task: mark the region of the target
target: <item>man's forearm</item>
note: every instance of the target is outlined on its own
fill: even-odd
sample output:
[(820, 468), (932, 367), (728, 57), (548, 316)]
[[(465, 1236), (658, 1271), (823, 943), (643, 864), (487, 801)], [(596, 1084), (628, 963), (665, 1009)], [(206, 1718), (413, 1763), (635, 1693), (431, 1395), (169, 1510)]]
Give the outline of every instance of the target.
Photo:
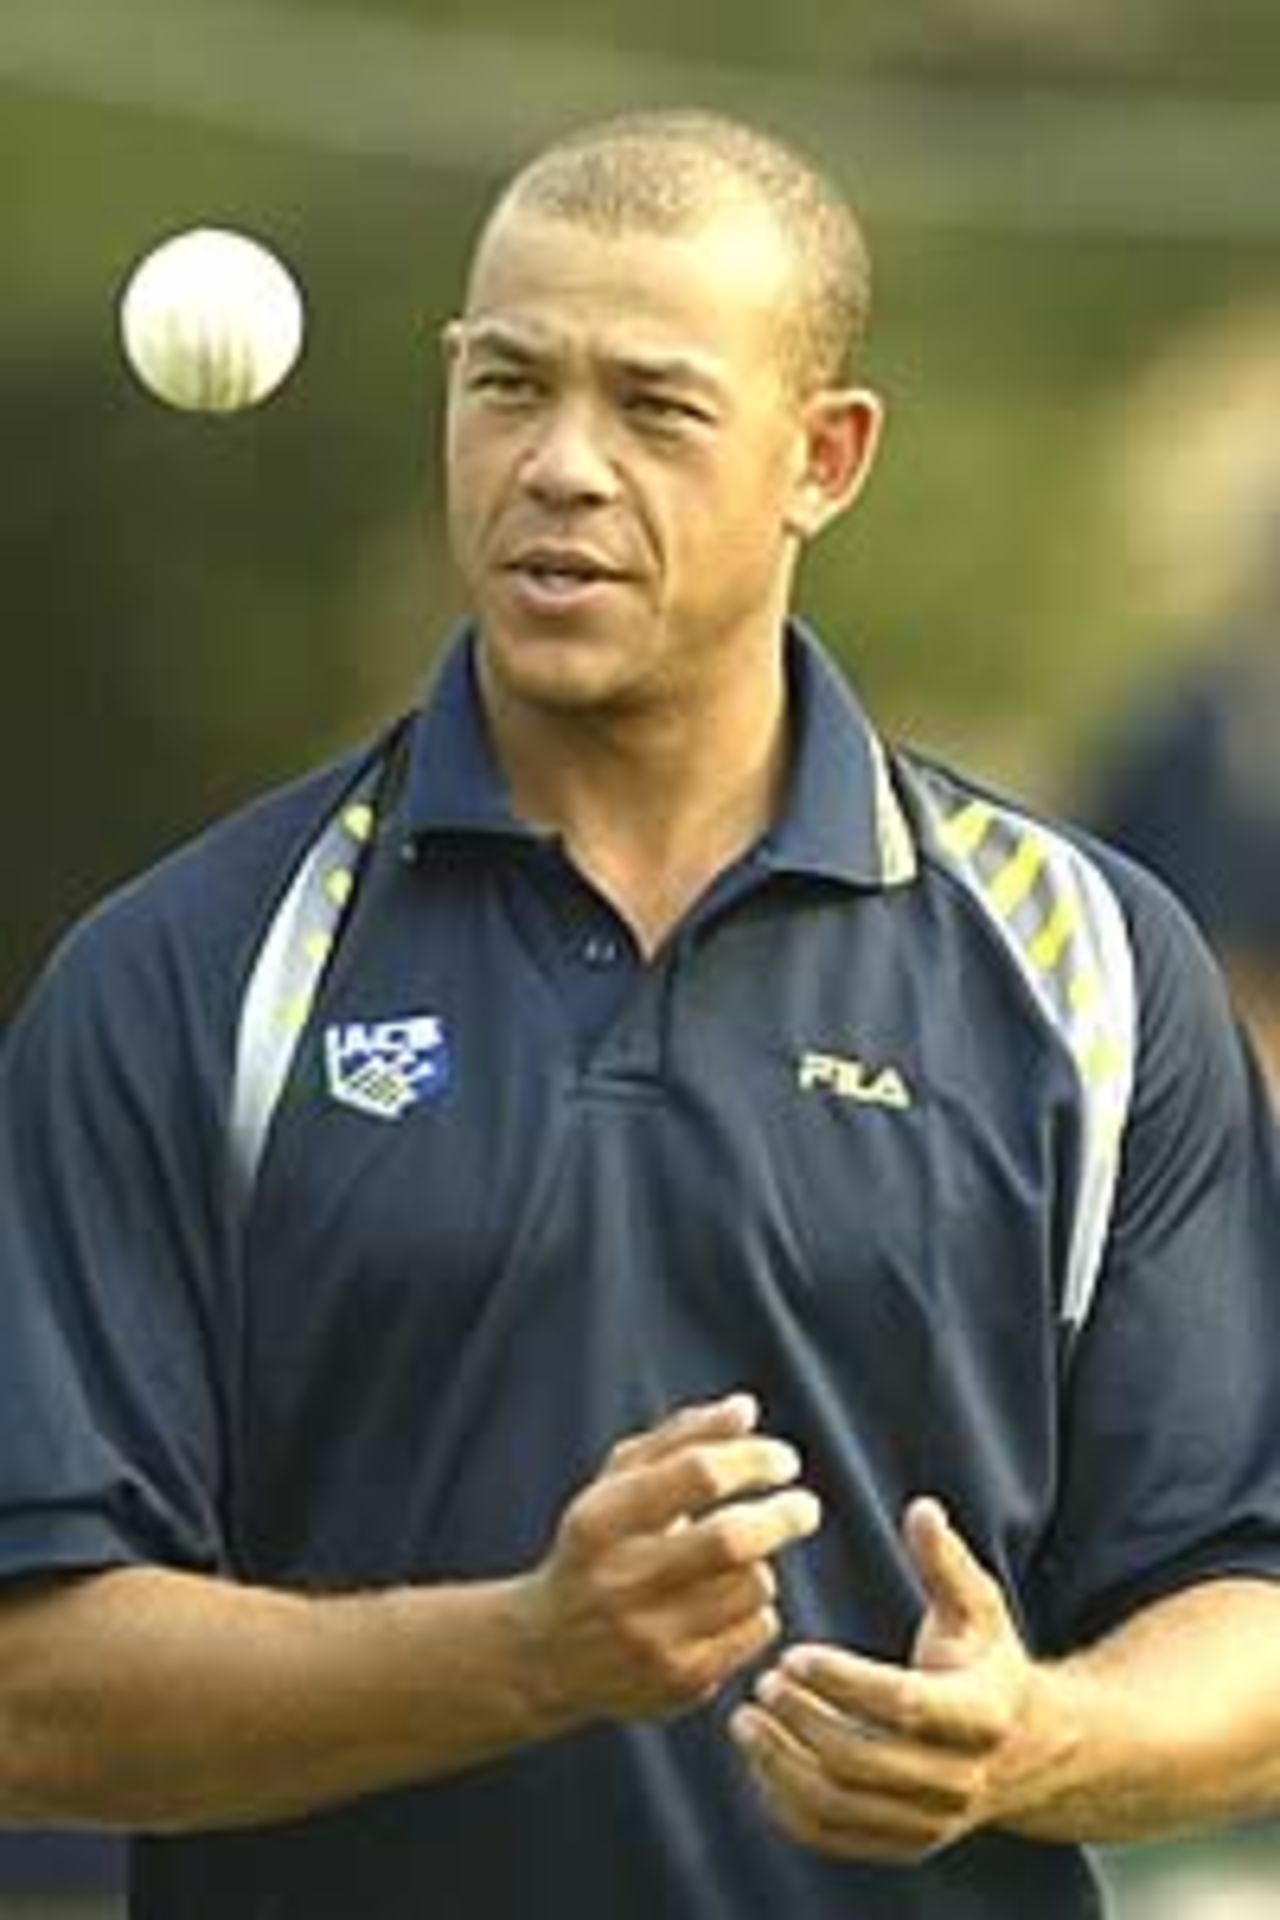
[(754, 1431), (759, 1410), (749, 1395), (731, 1394), (721, 1401), (679, 1409), (653, 1428), (617, 1441), (597, 1475), (568, 1502), (543, 1563), (514, 1579), (315, 1598), (153, 1568), (129, 1568), (14, 1587), (0, 1599), (0, 1820), (168, 1830), (268, 1822), (383, 1789), (451, 1774), (596, 1720), (645, 1718), (708, 1700), (731, 1674), (759, 1657), (779, 1633), (772, 1556), (816, 1530), (821, 1513), (814, 1495), (792, 1485), (800, 1466), (793, 1448)]
[(1280, 1807), (1280, 1587), (1250, 1580), (1223, 1580), (1197, 1586), (1155, 1603), (1088, 1650), (1037, 1670), (1025, 1737), (1008, 1757), (1005, 1784), (1009, 1808), (997, 1823), (1036, 1839), (1103, 1843), (1152, 1840), (1273, 1813)]
[(163, 1830), (252, 1823), (290, 1816), (369, 1791), (452, 1772), (558, 1732), (560, 1711), (539, 1692), (539, 1664), (530, 1633), (526, 1582), (513, 1581), (313, 1599), (160, 1570), (124, 1569), (13, 1592), (0, 1603), (0, 1818), (10, 1821)]

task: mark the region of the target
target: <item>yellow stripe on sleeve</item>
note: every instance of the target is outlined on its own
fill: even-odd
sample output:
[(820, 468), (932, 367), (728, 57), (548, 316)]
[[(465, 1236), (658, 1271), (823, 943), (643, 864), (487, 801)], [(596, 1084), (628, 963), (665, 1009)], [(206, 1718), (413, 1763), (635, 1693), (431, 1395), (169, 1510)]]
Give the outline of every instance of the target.
[(1048, 918), (1030, 943), (1028, 951), (1033, 964), (1048, 973), (1056, 966), (1079, 923), (1079, 910), (1075, 899), (1065, 893), (1059, 895)]
[(975, 800), (970, 802), (947, 820), (939, 830), (941, 840), (948, 850), (960, 858), (967, 858), (973, 854), (980, 844), (992, 820), (992, 807), (984, 801)]
[(358, 842), (363, 844), (370, 839), (374, 823), (374, 811), (368, 804), (356, 803), (347, 808), (342, 817), (342, 823), (348, 833)]
[(992, 879), (987, 890), (993, 908), (1002, 920), (1008, 918), (1026, 898), (1044, 864), (1045, 855), (1043, 846), (1035, 837), (1028, 835), (1021, 842), (1012, 856)]
[(279, 1017), (282, 1027), (291, 1032), (300, 1032), (305, 1025), (310, 1013), (313, 1002), (313, 995), (309, 990), (293, 996), (282, 1004), (279, 1011)]
[(1114, 1075), (1124, 1063), (1123, 1051), (1111, 1035), (1101, 1035), (1090, 1044), (1083, 1054), (1082, 1070), (1087, 1081), (1094, 1085)]
[(1068, 997), (1071, 1009), (1078, 1016), (1087, 1015), (1097, 1004), (1100, 998), (1101, 988), (1097, 975), (1091, 971), (1082, 971), (1073, 977), (1068, 988)]

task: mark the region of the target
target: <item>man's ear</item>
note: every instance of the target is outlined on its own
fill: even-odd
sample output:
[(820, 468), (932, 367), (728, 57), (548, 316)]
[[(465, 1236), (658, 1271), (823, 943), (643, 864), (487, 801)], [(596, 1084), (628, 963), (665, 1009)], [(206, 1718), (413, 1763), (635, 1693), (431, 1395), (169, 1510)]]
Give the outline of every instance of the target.
[(880, 441), (886, 411), (881, 398), (869, 388), (827, 389), (813, 396), (805, 405), (803, 465), (786, 523), (789, 531), (808, 541), (855, 502), (870, 472)]

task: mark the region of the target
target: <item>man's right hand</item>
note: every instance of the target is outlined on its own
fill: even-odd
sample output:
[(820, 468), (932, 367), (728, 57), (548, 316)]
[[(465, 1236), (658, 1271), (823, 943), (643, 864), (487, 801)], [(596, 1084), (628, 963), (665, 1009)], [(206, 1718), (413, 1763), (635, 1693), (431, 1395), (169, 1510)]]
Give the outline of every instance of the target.
[(526, 1584), (537, 1658), (542, 1662), (548, 1706), (569, 1721), (642, 1718), (684, 1709), (709, 1699), (733, 1672), (759, 1656), (780, 1633), (772, 1555), (817, 1530), (822, 1514), (815, 1495), (793, 1485), (802, 1465), (793, 1447), (755, 1432), (759, 1410), (751, 1395), (738, 1393), (715, 1403), (685, 1407), (652, 1429), (617, 1442), (599, 1473), (564, 1510), (550, 1553)]
[(698, 1702), (778, 1633), (771, 1555), (818, 1526), (817, 1501), (792, 1486), (800, 1467), (792, 1449), (756, 1433), (757, 1408), (748, 1394), (685, 1410), (651, 1431), (616, 1444), (600, 1472), (564, 1510), (550, 1551), (534, 1571), (499, 1580), (434, 1583), (319, 1596), (153, 1566), (125, 1566), (41, 1581), (9, 1581), (0, 1597), (0, 1820), (12, 1825), (81, 1825), (168, 1833), (295, 1818), (372, 1793), (448, 1776), (597, 1720), (663, 1714)]

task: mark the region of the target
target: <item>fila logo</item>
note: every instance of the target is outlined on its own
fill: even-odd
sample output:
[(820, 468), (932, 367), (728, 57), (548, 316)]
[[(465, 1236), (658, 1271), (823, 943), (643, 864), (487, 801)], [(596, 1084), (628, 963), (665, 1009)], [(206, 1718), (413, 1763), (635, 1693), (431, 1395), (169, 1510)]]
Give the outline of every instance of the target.
[(840, 1098), (862, 1104), (905, 1110), (913, 1104), (910, 1091), (901, 1073), (892, 1065), (876, 1067), (854, 1058), (809, 1049), (798, 1059), (797, 1082), (802, 1091), (828, 1091)]

